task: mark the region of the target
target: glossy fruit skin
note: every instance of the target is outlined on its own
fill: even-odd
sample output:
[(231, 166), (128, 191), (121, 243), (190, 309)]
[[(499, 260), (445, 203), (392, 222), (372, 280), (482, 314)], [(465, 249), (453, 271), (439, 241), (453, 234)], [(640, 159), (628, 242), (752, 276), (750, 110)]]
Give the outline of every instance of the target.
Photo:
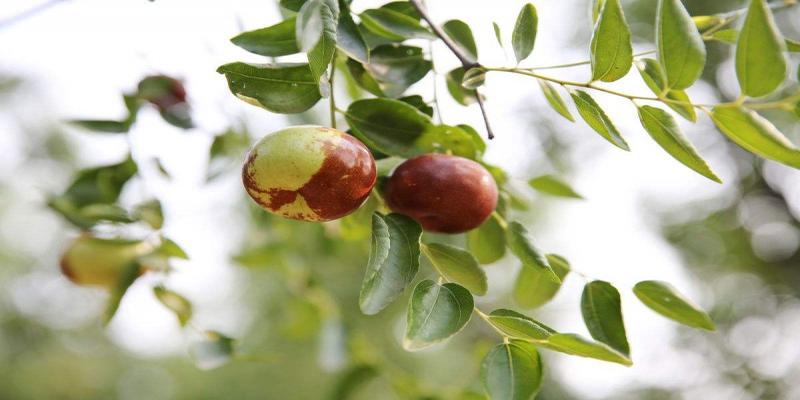
[(474, 161), (461, 157), (439, 154), (426, 154), (408, 160), (398, 166), (384, 187), (386, 200), (390, 208), (395, 212), (406, 215), (417, 221), (426, 231), (452, 234), (465, 232), (478, 227), (489, 217), (496, 207), (498, 199), (498, 190), (492, 175), (483, 167)]
[(118, 283), (122, 274), (136, 258), (149, 254), (154, 250), (154, 245), (142, 241), (98, 238), (87, 235), (82, 235), (72, 242), (61, 257), (60, 266), (62, 273), (73, 282), (80, 285), (97, 286), (112, 288)]
[(242, 176), (244, 185), (251, 198), (267, 211), (289, 219), (320, 222), (338, 219), (356, 210), (366, 200), (375, 184), (377, 177), (376, 163), (367, 147), (355, 138), (345, 133), (334, 129), (316, 126), (296, 126), (277, 131), (261, 139), (251, 150), (243, 167)]

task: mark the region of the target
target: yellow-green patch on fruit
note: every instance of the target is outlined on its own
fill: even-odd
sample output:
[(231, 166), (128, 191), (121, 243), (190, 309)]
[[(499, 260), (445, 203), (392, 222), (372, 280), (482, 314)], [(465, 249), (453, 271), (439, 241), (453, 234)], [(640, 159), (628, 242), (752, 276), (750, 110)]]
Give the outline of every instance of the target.
[(287, 218), (308, 221), (327, 221), (343, 217), (358, 208), (368, 196), (375, 183), (377, 175), (375, 161), (365, 145), (346, 133), (333, 129), (316, 126), (297, 126), (284, 129), (265, 136), (251, 149), (242, 171), (243, 183), (249, 195), (265, 210)]
[(60, 265), (62, 273), (75, 283), (82, 285), (100, 286), (110, 288), (117, 284), (123, 271), (137, 258), (150, 253), (154, 250), (153, 245), (142, 241), (98, 238), (87, 235), (81, 235), (66, 250), (61, 259)]

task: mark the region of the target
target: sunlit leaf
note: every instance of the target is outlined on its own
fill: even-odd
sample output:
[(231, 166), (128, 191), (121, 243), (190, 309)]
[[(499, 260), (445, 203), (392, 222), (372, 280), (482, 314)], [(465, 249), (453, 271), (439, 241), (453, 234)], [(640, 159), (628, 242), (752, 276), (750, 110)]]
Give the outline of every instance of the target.
[(626, 356), (630, 355), (630, 349), (627, 339), (622, 313), (620, 296), (618, 290), (608, 282), (600, 281), (592, 281), (585, 285), (581, 299), (581, 310), (583, 319), (592, 337), (597, 340), (608, 345)]
[(701, 75), (705, 66), (706, 58), (705, 44), (697, 28), (680, 0), (659, 0), (656, 27), (656, 34), (659, 60), (665, 72), (667, 80), (667, 86), (672, 89), (685, 89), (692, 85)]
[(427, 256), (440, 275), (444, 277), (447, 281), (458, 283), (476, 295), (485, 295), (488, 287), (486, 275), (474, 256), (468, 252), (451, 245), (435, 243), (431, 243), (422, 246), (423, 253)]
[(542, 364), (541, 359), (536, 349), (532, 344), (521, 341), (513, 340), (507, 343), (499, 344), (488, 353), (481, 366), (481, 377), (485, 390), (491, 399), (516, 400), (531, 400), (540, 388), (542, 381)]
[(800, 150), (793, 145), (771, 122), (754, 112), (735, 106), (719, 106), (714, 108), (711, 114), (712, 119), (721, 132), (733, 141), (745, 149), (755, 154), (796, 168), (800, 168)]
[(580, 115), (589, 126), (612, 144), (624, 150), (629, 151), (630, 149), (627, 143), (618, 131), (616, 127), (596, 101), (587, 93), (583, 91), (576, 90), (570, 92), (572, 98), (575, 103)]
[(309, 109), (320, 100), (321, 96), (315, 79), (311, 72), (308, 64), (275, 64), (255, 65), (238, 62), (224, 65), (218, 68), (217, 72), (225, 75), (231, 92), (243, 101), (266, 109), (273, 112), (287, 114), (299, 113)]
[(499, 260), (505, 255), (506, 249), (506, 237), (503, 228), (494, 217), (491, 217), (478, 228), (467, 233), (467, 247), (481, 264), (490, 264)]
[(604, 343), (596, 342), (576, 334), (563, 333), (559, 333), (550, 336), (546, 342), (538, 344), (541, 346), (552, 350), (571, 355), (611, 362), (627, 366), (632, 365), (632, 361), (628, 357), (612, 348)]
[(175, 314), (181, 326), (185, 326), (192, 317), (192, 304), (184, 297), (177, 293), (162, 286), (157, 286), (153, 288), (154, 294), (159, 301), (166, 307)]
[(277, 24), (265, 28), (244, 32), (232, 38), (230, 42), (252, 53), (270, 57), (274, 57), (292, 54), (299, 52), (295, 35), (296, 29), (296, 18), (289, 18)]
[(415, 222), (409, 218), (398, 214), (392, 214), (385, 216), (375, 213), (373, 217), (373, 229), (370, 254), (366, 272), (360, 293), (359, 304), (362, 312), (369, 315), (376, 314), (397, 298), (413, 280), (418, 270), (419, 266), (421, 227)]
[(683, 134), (672, 116), (666, 112), (658, 108), (650, 106), (641, 106), (639, 109), (639, 117), (642, 124), (645, 129), (654, 140), (668, 153), (677, 160), (691, 169), (713, 181), (721, 183), (720, 179), (710, 168), (704, 159), (698, 154), (696, 149)]
[(667, 89), (666, 84), (666, 79), (659, 63), (653, 59), (647, 58), (636, 62), (636, 66), (646, 84), (655, 94), (670, 101), (662, 102), (684, 118), (692, 122), (697, 122), (697, 114), (688, 95), (683, 90)]
[(469, 322), (474, 306), (472, 296), (468, 290), (454, 283), (448, 283), (440, 285), (430, 280), (424, 280), (416, 286), (411, 296), (407, 313), (407, 325), (403, 345), (406, 350), (419, 350), (443, 341), (458, 333)]
[(593, 33), (591, 49), (592, 81), (600, 80), (606, 82), (613, 82), (625, 76), (632, 66), (633, 56), (630, 31), (619, 0), (605, 0)]
[(122, 271), (116, 283), (111, 289), (110, 294), (104, 315), (104, 321), (107, 325), (112, 320), (116, 313), (124, 296), (127, 292), (127, 291), (140, 275), (142, 271), (142, 266), (138, 260), (134, 260), (127, 264)]
[(518, 64), (530, 55), (534, 47), (538, 28), (538, 15), (535, 6), (530, 3), (526, 3), (522, 8), (517, 18), (512, 35), (512, 46)]
[(654, 311), (668, 318), (685, 325), (692, 327), (704, 329), (712, 331), (715, 330), (715, 325), (708, 315), (698, 306), (677, 291), (673, 286), (666, 282), (656, 281), (643, 281), (636, 284), (633, 290), (636, 296), (648, 307)]
[(543, 272), (554, 282), (560, 282), (561, 280), (553, 270), (548, 260), (544, 255), (533, 243), (526, 228), (518, 222), (513, 221), (508, 224), (507, 233), (507, 239), (508, 247), (512, 252), (522, 263), (524, 268), (529, 268)]
[(545, 341), (551, 336), (557, 332), (551, 328), (522, 314), (512, 310), (503, 309), (499, 309), (491, 312), (488, 317), (491, 324), (508, 336), (523, 340), (528, 340), (536, 342)]
[[(516, 279), (513, 294), (514, 300), (522, 307), (530, 309), (539, 307), (545, 304), (554, 298), (562, 286), (561, 282), (555, 282), (550, 278), (548, 273), (539, 270), (528, 268), (521, 268), (519, 274)], [(550, 254), (546, 256), (553, 270), (562, 282), (569, 272), (569, 263), (563, 258), (557, 255)]]
[(772, 12), (766, 0), (752, 0), (739, 36), (736, 52), (736, 72), (743, 94), (753, 97), (759, 97), (767, 95), (774, 91), (782, 84), (786, 77), (787, 65), (784, 54), (785, 44), (776, 25)]
[(547, 81), (540, 79), (538, 81), (542, 91), (544, 94), (546, 99), (553, 109), (566, 119), (575, 123), (575, 119), (569, 110), (564, 100), (554, 87)]

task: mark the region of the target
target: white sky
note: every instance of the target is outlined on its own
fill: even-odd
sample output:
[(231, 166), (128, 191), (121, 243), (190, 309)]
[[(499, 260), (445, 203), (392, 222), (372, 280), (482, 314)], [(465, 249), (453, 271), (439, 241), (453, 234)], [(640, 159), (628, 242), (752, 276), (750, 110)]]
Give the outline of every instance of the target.
[[(234, 290), (244, 277), (225, 258), (242, 233), (228, 230), (230, 218), (242, 218), (241, 211), (232, 210), (229, 198), (240, 189), (235, 179), (207, 187), (200, 186), (210, 134), (223, 130), (233, 119), (244, 115), (260, 135), (287, 124), (284, 119), (242, 103), (229, 94), (223, 77), (214, 72), (218, 65), (235, 60), (263, 61), (232, 46), (227, 40), (239, 32), (238, 21), (248, 30), (278, 22), (277, 9), (265, 0), (231, 0), (223, 2), (179, 0), (117, 0), (70, 0), (30, 19), (0, 31), (0, 70), (30, 76), (45, 96), (40, 100), (54, 109), (59, 117), (112, 118), (123, 114), (120, 92), (131, 90), (142, 75), (160, 72), (185, 78), (199, 128), (197, 133), (183, 134), (162, 124), (153, 114), (143, 116), (133, 134), (138, 159), (159, 154), (176, 179), (173, 183), (156, 182), (150, 187), (164, 200), (170, 224), (167, 234), (186, 247), (194, 260), (182, 265), (170, 285), (190, 296), (199, 309), (197, 325), (243, 333), (249, 313), (257, 311), (240, 308)], [(661, 382), (665, 381), (678, 370), (692, 371), (692, 355), (663, 358), (674, 325), (639, 305), (629, 288), (642, 279), (666, 279), (700, 302), (708, 301), (705, 290), (685, 278), (675, 252), (661, 240), (655, 225), (640, 211), (660, 205), (672, 206), (713, 197), (732, 188), (728, 185), (717, 185), (686, 169), (657, 148), (641, 128), (629, 102), (597, 95), (630, 143), (633, 153), (618, 151), (584, 125), (563, 123), (545, 104), (535, 81), (519, 76), (491, 76), (486, 89), (491, 119), (498, 138), (490, 144), (488, 159), (507, 168), (522, 180), (531, 176), (525, 169), (541, 152), (529, 139), (537, 134), (521, 112), (549, 113), (565, 140), (592, 143), (571, 182), (589, 201), (555, 203), (536, 235), (543, 249), (565, 255), (576, 268), (596, 278), (612, 281), (621, 289), (628, 327), (635, 368), (626, 368), (568, 356), (551, 357), (550, 373), (558, 374), (570, 389), (587, 396), (604, 396), (632, 382)], [(138, 354), (153, 355), (183, 351), (183, 339), (171, 316), (152, 299), (146, 284), (138, 284), (127, 297), (109, 333), (118, 344)], [(507, 63), (493, 36), (491, 21), (499, 21), (507, 40), (522, 1), (430, 0), (432, 17), (439, 21), (457, 17), (468, 22), (477, 36), (482, 62), (490, 66)], [(566, 0), (557, 2), (536, 1), (540, 17), (539, 35), (530, 66), (587, 60), (588, 50), (564, 48), (575, 24), (587, 22), (587, 6), (583, 0)], [(705, 118), (696, 127), (683, 127), (725, 182), (734, 180), (734, 172), (716, 134)], [(578, 304), (582, 282), (574, 276), (546, 315), (560, 330), (584, 332)], [(75, 132), (87, 146), (86, 164), (114, 160), (125, 150), (116, 138), (103, 139)], [(484, 131), (477, 108), (463, 108), (446, 98), (442, 112), (447, 123), (466, 122)], [(30, 7), (32, 0), (4, 0), (0, 10), (0, 19)], [(636, 72), (617, 84), (621, 90), (647, 94)], [(456, 66), (456, 61), (440, 46), (435, 49), (440, 72)], [(507, 268), (488, 271), (496, 291), (509, 284)], [(555, 76), (585, 81), (588, 69), (551, 72)], [(690, 93), (700, 101), (712, 100), (701, 84)], [(375, 1), (355, 0), (356, 9), (366, 8)], [(772, 165), (783, 177), (788, 169)], [(4, 160), (0, 167), (13, 166), (13, 160)], [(793, 183), (800, 178), (792, 171)]]

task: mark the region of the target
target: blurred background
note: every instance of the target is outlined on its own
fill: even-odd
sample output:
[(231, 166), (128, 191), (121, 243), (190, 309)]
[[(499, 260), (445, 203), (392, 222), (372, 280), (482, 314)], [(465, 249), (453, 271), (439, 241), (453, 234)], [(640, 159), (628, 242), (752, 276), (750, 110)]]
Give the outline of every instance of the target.
[[(0, 8), (0, 386), (0, 399), (481, 399), (478, 372), (481, 358), (497, 339), (488, 327), (474, 322), (454, 340), (421, 353), (407, 353), (400, 347), (406, 301), (399, 301), (381, 315), (367, 318), (358, 312), (357, 297), (367, 259), (368, 233), (340, 224), (310, 224), (274, 219), (252, 206), (241, 187), (238, 169), (248, 142), (295, 122), (326, 123), (325, 104), (294, 120), (249, 106), (232, 96), (216, 67), (233, 60), (264, 62), (228, 42), (237, 33), (274, 24), (281, 19), (278, 5), (268, 1), (201, 2), (185, 0), (71, 0), (51, 1), (5, 0)], [(754, 158), (723, 139), (706, 118), (682, 128), (726, 183), (715, 185), (677, 163), (650, 141), (627, 100), (596, 96), (631, 143), (632, 153), (619, 152), (581, 124), (569, 124), (548, 108), (534, 81), (520, 76), (490, 75), (486, 89), (489, 112), (497, 138), (490, 143), (486, 160), (501, 166), (522, 183), (518, 192), (532, 205), (521, 214), (543, 249), (566, 256), (575, 268), (593, 277), (613, 282), (621, 291), (634, 368), (544, 352), (546, 381), (540, 399), (800, 399), (800, 171)], [(185, 249), (191, 259), (175, 262), (172, 275), (147, 275), (133, 285), (107, 329), (101, 324), (106, 292), (76, 286), (61, 275), (57, 264), (62, 249), (79, 233), (45, 205), (49, 195), (62, 192), (78, 169), (121, 161), (130, 149), (141, 171), (121, 194), (124, 205), (154, 197), (162, 201), (166, 221), (162, 231)], [(66, 119), (119, 119), (126, 113), (121, 94), (134, 91), (141, 77), (154, 74), (172, 75), (184, 81), (195, 127), (185, 130), (166, 124), (153, 108), (143, 110), (130, 135), (99, 135), (62, 123)], [(588, 0), (536, 2), (540, 18), (539, 33), (531, 67), (587, 60), (591, 25)], [(427, 2), (434, 20), (462, 19), (472, 26), (485, 65), (511, 65), (491, 32), (495, 20), (509, 37), (522, 1), (439, 0)], [(629, 288), (644, 278), (668, 280), (710, 312), (719, 329), (710, 334), (678, 326), (639, 305)], [(711, 43), (705, 78), (688, 92), (699, 103), (730, 100), (739, 95), (729, 45)], [(553, 302), (529, 314), (560, 330), (584, 332), (579, 303), (583, 280), (572, 274)], [(238, 355), (232, 362), (213, 370), (198, 369), (188, 350), (206, 328), (236, 339)], [(509, 257), (487, 267), (491, 293), (475, 300), (486, 309), (511, 304), (509, 292), (519, 267)], [(622, 1), (639, 51), (652, 50), (655, 1)], [(565, 178), (587, 199), (568, 201), (541, 196), (523, 187), (528, 178), (551, 172)], [(195, 307), (192, 325), (185, 328), (153, 297), (152, 286), (161, 283), (189, 298)], [(441, 113), (445, 123), (467, 123), (483, 131), (476, 107), (463, 107), (444, 95)], [(693, 16), (739, 9), (743, 1), (684, 1)], [(777, 16), (784, 36), (800, 39), (799, 6)], [(439, 44), (433, 48), (438, 71), (451, 70), (458, 62)], [(800, 127), (779, 114), (769, 115), (796, 144), (800, 138)], [(628, 93), (648, 93), (634, 71), (617, 86)], [(588, 79), (588, 67), (552, 71), (553, 77)], [(434, 82), (429, 76), (411, 90), (430, 99)], [(372, 0), (354, 0), (355, 11), (382, 4)], [(210, 152), (216, 137), (227, 133), (228, 145)], [(443, 77), (435, 83), (446, 94)]]

